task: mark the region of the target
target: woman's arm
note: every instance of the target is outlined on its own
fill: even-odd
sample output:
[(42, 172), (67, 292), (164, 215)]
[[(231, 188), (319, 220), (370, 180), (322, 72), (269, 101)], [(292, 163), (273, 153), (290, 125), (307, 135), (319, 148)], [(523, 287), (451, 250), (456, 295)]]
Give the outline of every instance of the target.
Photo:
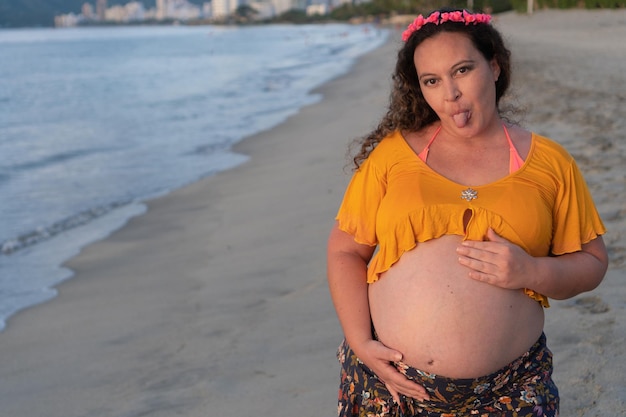
[(372, 339), (371, 324), (368, 296), (368, 287), (366, 275), (367, 265), (373, 254), (375, 248), (355, 242), (353, 237), (347, 233), (340, 230), (335, 224), (329, 236), (327, 254), (327, 271), (330, 293), (341, 325), (348, 344), (354, 348), (367, 341)]
[(601, 235), (583, 246), (580, 251), (553, 257), (532, 257), (518, 246), (499, 236), (491, 228), (488, 232), (489, 241), (466, 241), (457, 249), (460, 263), (470, 268), (469, 277), (508, 289), (528, 288), (554, 299), (566, 299), (595, 288), (601, 283), (608, 267), (608, 255)]
[(602, 236), (600, 236), (588, 243), (583, 245), (581, 250), (577, 252), (554, 257), (540, 258), (535, 258), (536, 273), (529, 287), (553, 299), (567, 299), (584, 292), (593, 290), (601, 283), (608, 268), (608, 256)]
[(373, 339), (371, 328), (371, 321), (368, 296), (368, 287), (366, 275), (367, 265), (373, 254), (375, 248), (355, 242), (353, 236), (340, 230), (336, 223), (329, 235), (327, 255), (327, 273), (330, 292), (340, 323), (347, 341), (356, 354), (385, 384), (395, 400), (399, 402), (399, 393), (421, 400), (429, 399), (424, 388), (416, 383), (409, 380), (392, 366), (389, 362), (402, 360), (402, 356), (400, 352), (387, 348), (381, 343)]

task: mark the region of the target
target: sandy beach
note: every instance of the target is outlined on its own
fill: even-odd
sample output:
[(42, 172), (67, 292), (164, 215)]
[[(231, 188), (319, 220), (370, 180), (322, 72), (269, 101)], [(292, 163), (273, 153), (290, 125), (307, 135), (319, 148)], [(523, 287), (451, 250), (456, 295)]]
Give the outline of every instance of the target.
[[(318, 90), (324, 100), (302, 110), (282, 125), (243, 141), (235, 150), (251, 156), (250, 162), (149, 202), (149, 211), (106, 239), (84, 249), (80, 255), (66, 264), (76, 275), (58, 287), (59, 297), (15, 315), (0, 336), (0, 417), (198, 417), (289, 416), (312, 417), (336, 415), (336, 398), (339, 370), (334, 354), (342, 336), (325, 283), (325, 241), (350, 173), (345, 150), (352, 139), (371, 130), (385, 110), (399, 37), (396, 33), (384, 46), (360, 58), (349, 74), (329, 82)], [(503, 32), (513, 52), (514, 72), (512, 104), (525, 109), (522, 125), (561, 142), (575, 156), (588, 182), (609, 233), (604, 237), (611, 255), (611, 268), (600, 288), (567, 301), (554, 301), (547, 312), (546, 333), (555, 358), (555, 379), (561, 392), (561, 415), (567, 417), (616, 417), (626, 415), (626, 205), (626, 10), (594, 11), (541, 11), (530, 16), (508, 13), (496, 17), (495, 24)]]

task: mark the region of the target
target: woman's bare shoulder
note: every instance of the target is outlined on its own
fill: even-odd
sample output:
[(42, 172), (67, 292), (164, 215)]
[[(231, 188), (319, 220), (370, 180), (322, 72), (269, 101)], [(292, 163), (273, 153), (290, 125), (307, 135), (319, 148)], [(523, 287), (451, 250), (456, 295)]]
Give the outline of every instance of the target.
[(422, 149), (427, 146), (428, 143), (437, 130), (439, 126), (438, 124), (431, 124), (417, 131), (401, 131), (400, 133), (405, 140), (413, 149), (417, 153), (421, 152)]

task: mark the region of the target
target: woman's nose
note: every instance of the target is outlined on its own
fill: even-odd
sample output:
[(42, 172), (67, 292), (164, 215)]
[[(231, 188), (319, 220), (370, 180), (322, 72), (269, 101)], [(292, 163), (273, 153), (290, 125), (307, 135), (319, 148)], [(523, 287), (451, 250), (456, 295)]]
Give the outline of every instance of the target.
[(461, 93), (458, 87), (455, 83), (451, 82), (446, 84), (446, 100), (451, 101), (456, 101), (461, 95)]

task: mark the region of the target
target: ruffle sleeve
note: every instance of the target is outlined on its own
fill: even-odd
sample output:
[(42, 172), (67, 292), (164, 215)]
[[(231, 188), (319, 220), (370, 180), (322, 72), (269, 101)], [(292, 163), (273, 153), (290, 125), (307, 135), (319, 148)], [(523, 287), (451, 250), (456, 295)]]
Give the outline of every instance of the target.
[(376, 235), (376, 218), (381, 201), (385, 194), (387, 186), (386, 178), (380, 169), (379, 170), (369, 157), (354, 174), (348, 186), (336, 217), (339, 229), (348, 233), (354, 237), (356, 242), (375, 247), (378, 243)]
[(583, 245), (605, 233), (606, 229), (598, 213), (587, 185), (575, 161), (571, 159), (568, 171), (564, 172), (563, 182), (558, 190), (553, 223), (553, 236), (551, 252), (556, 256), (581, 250)]

